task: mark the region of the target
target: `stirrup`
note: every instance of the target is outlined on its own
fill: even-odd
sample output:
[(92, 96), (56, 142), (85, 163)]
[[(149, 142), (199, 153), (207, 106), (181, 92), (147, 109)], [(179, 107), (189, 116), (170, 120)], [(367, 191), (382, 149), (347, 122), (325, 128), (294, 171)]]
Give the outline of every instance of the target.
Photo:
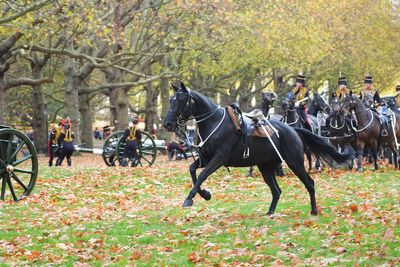
[(385, 129), (381, 131), (381, 135), (384, 136), (388, 136), (388, 133), (386, 129)]
[(247, 159), (249, 156), (249, 147), (245, 147), (247, 148), (245, 149), (243, 155), (243, 159)]

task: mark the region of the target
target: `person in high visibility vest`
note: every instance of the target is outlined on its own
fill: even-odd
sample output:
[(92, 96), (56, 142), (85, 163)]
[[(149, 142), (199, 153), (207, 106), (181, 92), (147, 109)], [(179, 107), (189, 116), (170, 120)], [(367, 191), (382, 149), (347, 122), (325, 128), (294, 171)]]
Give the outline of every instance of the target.
[(141, 132), (138, 128), (137, 126), (139, 122), (139, 118), (135, 116), (131, 119), (132, 125), (125, 130), (123, 137), (122, 137), (126, 144), (124, 148), (123, 155), (123, 157), (121, 161), (121, 166), (127, 166), (128, 162), (129, 159), (131, 162), (132, 167), (137, 165), (139, 163), (138, 159), (137, 150), (137, 142), (141, 140)]
[(56, 164), (56, 166), (61, 166), (62, 162), (63, 162), (64, 158), (67, 158), (67, 162), (68, 166), (72, 166), (72, 162), (71, 157), (74, 151), (74, 135), (71, 128), (71, 122), (67, 120), (57, 140), (57, 143), (59, 147), (59, 155)]

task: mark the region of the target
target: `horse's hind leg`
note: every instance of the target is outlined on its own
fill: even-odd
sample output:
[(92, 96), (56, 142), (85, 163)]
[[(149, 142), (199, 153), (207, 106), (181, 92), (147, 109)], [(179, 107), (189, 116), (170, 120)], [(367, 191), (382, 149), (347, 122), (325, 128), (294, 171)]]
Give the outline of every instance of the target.
[[(219, 157), (214, 157), (203, 170), (199, 175), (197, 179), (194, 184), (194, 186), (185, 200), (183, 204), (183, 207), (193, 206), (193, 199), (198, 192), (200, 195), (200, 191), (202, 191), (202, 195), (203, 194), (205, 190), (201, 190), (200, 187), (203, 182), (207, 179), (207, 177), (217, 170), (218, 168), (222, 166), (222, 159), (218, 158)], [(211, 195), (210, 193), (210, 197), (211, 199)], [(194, 173), (195, 175), (195, 170)]]
[(291, 161), (287, 161), (287, 163), (289, 167), (301, 181), (305, 186), (308, 192), (309, 192), (311, 204), (311, 214), (313, 215), (317, 215), (318, 213), (317, 209), (315, 193), (314, 182), (312, 178), (310, 176), (306, 171), (304, 167), (302, 162), (294, 160), (289, 160)]
[[(194, 185), (196, 184), (197, 180), (196, 174), (196, 170), (199, 168), (200, 164), (200, 158), (199, 158), (193, 162), (190, 166), (189, 169), (193, 184)], [(211, 193), (208, 191), (204, 189), (199, 189), (199, 194), (203, 199), (207, 200), (207, 201), (211, 199)]]
[(266, 164), (258, 165), (258, 167), (262, 175), (265, 182), (269, 187), (271, 191), (272, 197), (272, 202), (271, 202), (269, 210), (267, 214), (272, 215), (275, 211), (278, 202), (281, 194), (281, 189), (280, 189), (275, 177), (275, 172), (276, 168), (279, 164), (280, 163), (275, 164), (271, 164), (270, 163)]

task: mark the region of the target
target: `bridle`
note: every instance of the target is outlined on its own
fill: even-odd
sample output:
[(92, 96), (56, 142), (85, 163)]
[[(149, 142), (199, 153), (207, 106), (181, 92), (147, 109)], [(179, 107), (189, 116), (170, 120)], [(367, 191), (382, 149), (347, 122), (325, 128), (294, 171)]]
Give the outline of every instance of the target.
[[(205, 121), (210, 118), (215, 114), (222, 108), (218, 106), (218, 107), (205, 113), (195, 116), (193, 115), (194, 111), (194, 108), (195, 100), (191, 94), (190, 88), (189, 90), (188, 88), (188, 93), (178, 92), (177, 92), (175, 96), (176, 98), (178, 94), (186, 95), (187, 97), (185, 105), (182, 111), (177, 117), (177, 127), (181, 127), (185, 125), (185, 124), (192, 116), (196, 123), (197, 124), (198, 124)], [(227, 110), (223, 109), (224, 112), (222, 118), (218, 124), (207, 137), (203, 140), (202, 136), (201, 136), (199, 131), (199, 127), (197, 127), (197, 133), (199, 137), (200, 141), (199, 145), (192, 145), (195, 147), (202, 147), (221, 125), (224, 119), (225, 119), (226, 111)], [(185, 116), (184, 114), (190, 114), (189, 116)]]

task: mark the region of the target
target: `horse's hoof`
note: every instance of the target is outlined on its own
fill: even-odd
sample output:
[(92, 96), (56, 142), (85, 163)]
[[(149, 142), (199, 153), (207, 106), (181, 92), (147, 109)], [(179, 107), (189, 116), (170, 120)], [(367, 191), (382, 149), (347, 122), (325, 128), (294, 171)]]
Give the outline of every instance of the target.
[(249, 177), (253, 177), (255, 176), (251, 173), (247, 173), (247, 175), (245, 176)]
[(185, 199), (184, 203), (183, 203), (182, 207), (189, 207), (193, 205), (193, 199)]
[(312, 210), (311, 213), (311, 215), (315, 215), (314, 216), (318, 215), (318, 211), (316, 210)]
[(208, 191), (204, 189), (202, 191), (201, 189), (201, 194), (200, 194), (202, 198), (206, 200), (207, 201), (211, 200), (212, 196), (212, 194)]
[(269, 216), (271, 216), (275, 213), (272, 211), (268, 211), (267, 214)]

